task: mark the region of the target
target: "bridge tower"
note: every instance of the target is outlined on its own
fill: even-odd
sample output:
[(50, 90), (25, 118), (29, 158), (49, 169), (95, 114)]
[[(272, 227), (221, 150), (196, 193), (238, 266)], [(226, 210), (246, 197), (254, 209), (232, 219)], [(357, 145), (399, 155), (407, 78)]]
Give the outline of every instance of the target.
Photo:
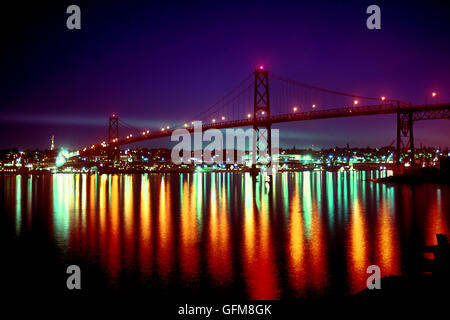
[(116, 114), (112, 114), (109, 118), (108, 137), (108, 143), (109, 143), (113, 142), (111, 141), (117, 138), (118, 140), (119, 132), (118, 117)]
[(400, 165), (400, 159), (403, 154), (409, 154), (409, 161), (413, 166), (414, 162), (414, 157), (415, 151), (414, 146), (413, 123), (413, 110), (411, 110), (411, 104), (407, 105), (409, 110), (401, 110), (399, 101), (397, 103), (397, 138), (396, 159), (396, 163)]
[(252, 171), (256, 173), (256, 163), (258, 160), (256, 156), (261, 154), (260, 149), (271, 157), (271, 133), (270, 110), (269, 85), (269, 72), (262, 67), (255, 69), (254, 78), (254, 103), (253, 126), (254, 130), (253, 143), (253, 152)]

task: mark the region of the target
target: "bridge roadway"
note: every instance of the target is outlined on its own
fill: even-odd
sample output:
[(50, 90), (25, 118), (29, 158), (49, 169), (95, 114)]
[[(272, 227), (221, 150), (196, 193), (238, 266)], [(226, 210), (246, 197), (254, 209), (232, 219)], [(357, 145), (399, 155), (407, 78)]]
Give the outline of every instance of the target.
[[(256, 121), (258, 126), (263, 126), (269, 124), (298, 121), (362, 116), (366, 116), (402, 113), (413, 113), (413, 121), (421, 120), (442, 119), (450, 119), (450, 103), (422, 105), (399, 105), (391, 103), (384, 103), (380, 104), (365, 106), (358, 106), (320, 110), (316, 110), (285, 114), (275, 115), (268, 118), (260, 118)], [(151, 132), (140, 135), (118, 140), (105, 146), (107, 147), (115, 147), (147, 140), (157, 139), (170, 136), (175, 129), (168, 129)], [(202, 130), (215, 129), (220, 129), (251, 126), (255, 124), (252, 118), (238, 120), (217, 122), (215, 123), (202, 124)], [(195, 129), (191, 126), (183, 129), (185, 129), (192, 133)], [(97, 144), (90, 148), (102, 148), (102, 144)]]

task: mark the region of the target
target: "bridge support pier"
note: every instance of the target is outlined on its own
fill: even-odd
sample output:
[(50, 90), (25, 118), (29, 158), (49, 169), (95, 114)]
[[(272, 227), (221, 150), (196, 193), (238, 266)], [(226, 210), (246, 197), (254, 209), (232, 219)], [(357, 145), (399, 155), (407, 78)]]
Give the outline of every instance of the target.
[[(118, 140), (119, 136), (119, 126), (118, 117), (116, 114), (112, 114), (109, 118), (108, 135), (108, 144), (110, 144)], [(107, 151), (108, 161), (110, 163), (114, 164), (115, 161), (118, 160), (119, 156), (120, 156), (118, 147), (113, 147), (109, 146)]]
[(271, 132), (270, 111), (269, 86), (269, 78), (268, 71), (261, 68), (255, 70), (254, 103), (254, 110), (253, 119), (254, 123), (253, 128), (253, 143), (252, 166), (252, 175), (257, 175), (258, 171), (256, 165), (259, 160), (261, 155), (267, 155), (271, 158)]
[(114, 142), (113, 141), (114, 139), (118, 139), (119, 133), (119, 131), (118, 116), (114, 114), (109, 117), (108, 136), (108, 143)]
[[(414, 166), (415, 160), (414, 138), (413, 131), (413, 110), (401, 110), (399, 101), (397, 104), (397, 138), (396, 159), (396, 163), (400, 164), (402, 154), (407, 154), (409, 162)], [(408, 107), (411, 108), (411, 103)]]

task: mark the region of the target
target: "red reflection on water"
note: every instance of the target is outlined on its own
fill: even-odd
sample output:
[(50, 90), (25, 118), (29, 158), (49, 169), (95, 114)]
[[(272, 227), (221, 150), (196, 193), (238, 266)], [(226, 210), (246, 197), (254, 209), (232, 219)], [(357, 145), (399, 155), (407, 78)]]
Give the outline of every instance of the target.
[(439, 188), (434, 192), (433, 192), (427, 200), (430, 203), (428, 211), (423, 214), (427, 217), (424, 220), (426, 226), (425, 231), (425, 245), (433, 245), (437, 244), (436, 234), (446, 234), (450, 236), (449, 223), (448, 225), (447, 216), (442, 212), (446, 212), (443, 206), (441, 193), (441, 189)]
[[(381, 207), (378, 215), (377, 228), (376, 254), (377, 258), (376, 265), (380, 266), (382, 276), (387, 275), (400, 274), (401, 269), (399, 255), (397, 230), (395, 226), (394, 216), (392, 211), (393, 209), (388, 206), (388, 203), (383, 196), (381, 199)], [(393, 191), (391, 189), (387, 192)]]

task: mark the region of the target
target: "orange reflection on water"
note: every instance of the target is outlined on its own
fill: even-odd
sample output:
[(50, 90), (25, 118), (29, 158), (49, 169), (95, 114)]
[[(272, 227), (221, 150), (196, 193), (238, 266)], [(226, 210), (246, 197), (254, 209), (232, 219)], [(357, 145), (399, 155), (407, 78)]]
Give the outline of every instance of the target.
[(120, 254), (121, 250), (120, 243), (120, 226), (119, 205), (120, 201), (119, 194), (119, 188), (118, 184), (119, 176), (114, 174), (112, 177), (110, 194), (111, 192), (110, 203), (110, 227), (108, 233), (108, 242), (107, 247), (103, 249), (108, 253), (108, 260), (107, 269), (112, 276), (117, 276), (120, 270)]
[(367, 277), (366, 270), (369, 265), (368, 262), (368, 246), (366, 234), (367, 231), (366, 227), (365, 216), (361, 206), (360, 200), (356, 196), (352, 204), (352, 210), (350, 218), (349, 250), (348, 251), (348, 267), (351, 278), (348, 282), (353, 293), (363, 289), (365, 285)]
[(139, 245), (139, 258), (140, 266), (141, 270), (144, 274), (150, 272), (152, 264), (152, 241), (151, 236), (152, 232), (151, 213), (151, 203), (150, 182), (146, 173), (144, 176), (143, 174), (141, 179), (140, 206), (140, 217), (139, 222), (140, 226)]
[(306, 282), (305, 255), (305, 246), (304, 239), (305, 235), (303, 229), (303, 221), (302, 214), (300, 211), (300, 197), (297, 183), (295, 183), (295, 187), (291, 204), (289, 218), (289, 225), (288, 229), (289, 243), (288, 259), (289, 269), (289, 274), (291, 282), (291, 286), (294, 287), (298, 294), (301, 295), (306, 286)]
[[(102, 251), (106, 249), (108, 244), (107, 241), (106, 222), (107, 224), (107, 199), (106, 195), (107, 191), (106, 189), (107, 175), (103, 173), (100, 177), (99, 198), (99, 226), (97, 234), (97, 238), (99, 242), (99, 246)], [(103, 264), (107, 264), (106, 258), (107, 258), (106, 254), (101, 256)]]
[(161, 276), (162, 280), (167, 281), (168, 277), (172, 270), (173, 264), (173, 243), (172, 224), (171, 213), (170, 180), (163, 176), (162, 175), (160, 185), (159, 209), (158, 224), (158, 244), (156, 254), (157, 254), (158, 270)]
[(132, 267), (132, 259), (134, 258), (136, 246), (135, 247), (136, 242), (134, 206), (134, 183), (135, 177), (132, 175), (126, 175), (124, 178), (124, 209), (123, 214), (124, 250), (125, 262), (127, 267)]
[[(269, 214), (267, 206), (268, 196), (257, 192), (254, 195), (253, 188), (253, 183), (249, 174), (245, 174), (243, 195), (245, 200), (244, 213), (244, 240), (243, 257), (245, 278), (247, 285), (249, 298), (257, 300), (270, 299), (278, 299), (279, 292), (278, 287), (276, 270), (274, 262), (273, 242), (269, 224)], [(253, 197), (261, 197), (261, 210), (257, 212)], [(259, 221), (256, 221), (255, 215), (259, 215)], [(259, 228), (255, 225), (259, 222)], [(264, 192), (260, 188), (259, 191)]]
[(97, 239), (96, 220), (97, 206), (96, 208), (97, 200), (97, 187), (96, 182), (97, 176), (91, 174), (89, 184), (90, 191), (89, 200), (89, 208), (87, 222), (88, 242), (88, 246), (91, 256), (95, 255), (98, 249), (97, 246)]
[(208, 263), (210, 274), (214, 281), (224, 284), (230, 280), (231, 272), (230, 242), (229, 223), (227, 213), (225, 190), (222, 188), (223, 191), (217, 196), (218, 187), (216, 187), (216, 175), (214, 172), (211, 177), (210, 215), (208, 233)]
[(181, 219), (180, 257), (180, 265), (183, 278), (187, 281), (192, 281), (196, 280), (197, 276), (199, 260), (199, 244), (198, 229), (196, 213), (197, 209), (196, 204), (197, 193), (202, 191), (195, 188), (194, 184), (188, 184), (187, 180), (185, 181), (181, 181), (182, 185)]

